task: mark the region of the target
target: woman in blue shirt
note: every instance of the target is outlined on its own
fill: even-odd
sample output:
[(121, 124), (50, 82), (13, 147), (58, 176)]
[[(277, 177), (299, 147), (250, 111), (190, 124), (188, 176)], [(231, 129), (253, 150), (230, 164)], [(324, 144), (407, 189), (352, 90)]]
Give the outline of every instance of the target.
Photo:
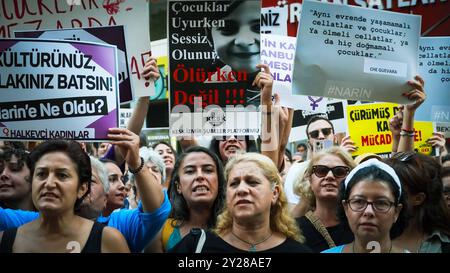
[(364, 162), (351, 171), (340, 188), (340, 204), (338, 210), (341, 222), (348, 224), (354, 235), (354, 241), (348, 244), (338, 246), (322, 252), (325, 253), (368, 253), (372, 252), (379, 253), (401, 253), (408, 252), (403, 249), (393, 246), (392, 239), (400, 235), (404, 231), (406, 220), (406, 201), (400, 180), (394, 170), (386, 164), (376, 159), (371, 159)]

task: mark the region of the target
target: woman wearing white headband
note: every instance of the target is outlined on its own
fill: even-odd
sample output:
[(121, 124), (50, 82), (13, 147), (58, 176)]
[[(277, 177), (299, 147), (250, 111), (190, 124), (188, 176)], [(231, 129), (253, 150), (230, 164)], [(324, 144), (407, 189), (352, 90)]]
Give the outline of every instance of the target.
[(393, 247), (392, 243), (392, 239), (400, 235), (405, 227), (406, 220), (405, 211), (406, 202), (400, 181), (396, 173), (390, 166), (375, 159), (371, 159), (354, 168), (341, 185), (340, 194), (341, 205), (338, 211), (342, 224), (347, 222), (354, 235), (354, 241), (348, 244), (335, 247), (323, 252), (326, 253), (401, 253), (408, 252), (403, 249)]

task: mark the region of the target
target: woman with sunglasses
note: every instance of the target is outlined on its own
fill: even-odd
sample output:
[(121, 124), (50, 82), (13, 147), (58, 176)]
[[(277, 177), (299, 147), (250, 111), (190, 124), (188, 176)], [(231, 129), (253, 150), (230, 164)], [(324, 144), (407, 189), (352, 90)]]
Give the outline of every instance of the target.
[[(304, 215), (305, 209), (309, 209), (304, 202), (300, 202), (300, 199), (297, 193), (293, 192), (293, 189), (298, 187), (298, 182), (302, 181), (305, 174), (304, 171), (312, 157), (323, 149), (324, 150), (337, 143), (337, 137), (335, 133), (334, 127), (330, 120), (320, 115), (315, 115), (310, 118), (306, 127), (307, 144), (308, 148), (306, 161), (292, 164), (286, 176), (284, 187), (286, 192), (291, 209), (291, 214), (295, 217), (299, 217)], [(347, 152), (354, 152), (358, 148), (348, 135), (341, 140), (340, 147)]]
[(377, 159), (371, 159), (362, 163), (352, 170), (340, 187), (340, 200), (338, 214), (342, 225), (348, 225), (354, 235), (354, 240), (350, 243), (337, 246), (322, 252), (327, 253), (404, 253), (408, 251), (400, 247), (393, 245), (392, 239), (400, 235), (405, 227), (406, 223), (406, 215), (405, 210), (406, 202), (400, 179), (391, 167)]
[(312, 209), (303, 216), (296, 219), (298, 224), (306, 239), (305, 244), (311, 248), (314, 252), (320, 252), (334, 246), (351, 242), (353, 238), (351, 231), (347, 226), (342, 225), (340, 221), (337, 217), (338, 199), (338, 193), (340, 185), (350, 171), (356, 165), (350, 155), (344, 149), (337, 147), (333, 147), (313, 156), (305, 172), (303, 179), (295, 189), (296, 193), (302, 197), (302, 202), (308, 202)]
[(408, 226), (402, 234), (395, 240), (394, 245), (408, 249), (410, 252), (429, 253), (433, 253), (450, 252), (450, 213), (444, 200), (441, 170), (439, 162), (432, 157), (411, 152), (405, 153), (398, 153), (386, 161), (397, 173), (403, 185), (408, 203)]

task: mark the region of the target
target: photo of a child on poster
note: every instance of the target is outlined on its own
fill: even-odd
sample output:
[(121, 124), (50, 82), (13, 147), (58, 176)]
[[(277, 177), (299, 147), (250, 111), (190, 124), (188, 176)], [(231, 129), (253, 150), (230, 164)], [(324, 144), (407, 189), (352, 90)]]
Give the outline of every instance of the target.
[(194, 97), (201, 97), (201, 104), (196, 106), (204, 108), (211, 104), (224, 108), (228, 105), (240, 105), (244, 106), (252, 105), (256, 108), (260, 103), (260, 94), (258, 89), (252, 85), (259, 70), (256, 66), (260, 61), (260, 1), (249, 0), (232, 1), (169, 1), (169, 42), (170, 78), (171, 109), (178, 105), (186, 105), (192, 112), (194, 108)]

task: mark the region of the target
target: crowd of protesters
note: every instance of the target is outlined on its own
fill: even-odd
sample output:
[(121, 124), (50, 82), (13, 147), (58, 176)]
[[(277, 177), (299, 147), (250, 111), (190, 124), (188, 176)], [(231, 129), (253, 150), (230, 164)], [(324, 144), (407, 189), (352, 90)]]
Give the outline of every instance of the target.
[[(387, 160), (373, 154), (352, 158), (351, 153), (358, 148), (348, 135), (338, 142), (333, 124), (326, 118), (317, 116), (310, 119), (306, 128), (307, 144), (298, 146), (294, 154), (285, 152), (292, 119), (292, 111), (279, 106), (279, 96), (272, 102), (272, 79), (268, 65), (257, 65), (262, 71), (256, 76), (254, 85), (261, 89), (262, 125), (279, 124), (278, 130), (263, 130), (269, 136), (261, 136), (262, 142), (250, 136), (213, 138), (208, 149), (191, 142), (178, 152), (168, 143), (162, 142), (146, 148), (139, 137), (148, 106), (148, 96), (139, 99), (127, 128), (110, 128), (107, 142), (97, 145), (61, 139), (56, 139), (33, 143), (0, 141), (0, 252), (257, 252), (334, 253), (371, 252), (375, 249), (382, 253), (435, 252), (450, 252), (450, 163), (443, 135), (435, 134), (429, 143), (441, 150), (439, 157), (425, 156), (414, 151), (413, 143), (414, 113), (426, 99), (423, 80), (418, 76), (408, 82), (413, 91), (404, 94), (412, 103), (400, 107), (400, 111), (389, 121), (393, 137), (392, 154)], [(152, 57), (147, 63), (144, 75), (155, 80), (160, 76)], [(314, 150), (316, 142), (329, 140), (335, 145), (321, 151)], [(267, 149), (267, 138), (277, 139), (275, 148)]]

